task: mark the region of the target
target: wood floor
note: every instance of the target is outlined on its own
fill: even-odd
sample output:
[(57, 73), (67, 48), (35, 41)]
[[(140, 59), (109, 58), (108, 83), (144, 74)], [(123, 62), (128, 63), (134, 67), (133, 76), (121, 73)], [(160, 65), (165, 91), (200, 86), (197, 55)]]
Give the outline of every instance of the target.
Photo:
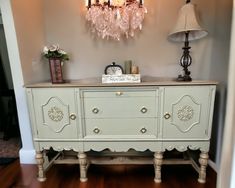
[(51, 167), (47, 173), (47, 178), (46, 182), (41, 183), (37, 181), (36, 176), (37, 169), (36, 165), (20, 165), (18, 160), (10, 165), (0, 169), (0, 188), (216, 188), (216, 173), (208, 166), (207, 183), (205, 184), (201, 184), (197, 182), (197, 174), (192, 167), (187, 165), (167, 166), (162, 166), (162, 183), (158, 184), (153, 182), (154, 174), (154, 170), (152, 165), (116, 165), (108, 166), (90, 165), (88, 172), (88, 181), (82, 184), (79, 180), (79, 165), (55, 165)]

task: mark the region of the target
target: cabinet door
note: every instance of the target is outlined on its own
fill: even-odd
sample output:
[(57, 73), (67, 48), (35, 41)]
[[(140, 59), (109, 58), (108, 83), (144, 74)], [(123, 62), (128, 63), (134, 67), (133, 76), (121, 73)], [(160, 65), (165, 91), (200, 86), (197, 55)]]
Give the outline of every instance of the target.
[(32, 89), (32, 95), (33, 105), (34, 111), (37, 136), (39, 138), (62, 139), (68, 139), (77, 138), (78, 133), (76, 123), (77, 125), (77, 113), (75, 108), (75, 104), (74, 89), (64, 88), (39, 88), (35, 89)]
[(210, 139), (211, 125), (212, 114), (214, 99), (214, 94), (215, 86), (175, 86), (173, 87), (165, 87), (164, 89), (163, 111), (162, 115), (163, 121), (163, 139), (178, 139), (176, 140), (186, 139), (190, 140), (195, 139)]

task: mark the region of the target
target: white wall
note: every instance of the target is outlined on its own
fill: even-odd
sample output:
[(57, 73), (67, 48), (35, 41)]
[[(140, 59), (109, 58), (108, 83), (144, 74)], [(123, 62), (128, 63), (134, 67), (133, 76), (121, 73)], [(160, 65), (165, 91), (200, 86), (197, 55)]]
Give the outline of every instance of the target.
[(21, 63), (24, 81), (25, 84), (32, 83), (49, 79), (49, 69), (48, 64), (41, 61), (41, 55), (43, 47), (45, 43), (44, 30), (43, 9), (41, 0), (11, 0), (13, 16), (14, 18), (14, 22), (16, 30), (17, 40), (19, 48)]
[(228, 87), (228, 94), (227, 96), (228, 100), (226, 110), (226, 120), (225, 124), (223, 142), (222, 154), (220, 169), (218, 178), (217, 183), (217, 187), (220, 188), (228, 187), (229, 188), (234, 188), (235, 186), (235, 53), (234, 55), (235, 47), (235, 0), (233, 0), (234, 4), (233, 5), (232, 29), (231, 36), (231, 43), (229, 61)]
[[(22, 162), (25, 157), (26, 159), (25, 163), (26, 162), (33, 162), (33, 150), (32, 139), (30, 131), (30, 128), (28, 120), (28, 114), (26, 104), (26, 100), (24, 92), (24, 90), (22, 87), (23, 83), (23, 77), (21, 69), (20, 62), (18, 47), (16, 35), (15, 31), (14, 22), (12, 15), (12, 11), (10, 1), (5, 0), (1, 0), (0, 5), (2, 13), (3, 22), (5, 31), (8, 50), (9, 57), (11, 68), (15, 93), (19, 119), (20, 129), (22, 140), (23, 147), (20, 151), (20, 158)], [(31, 155), (26, 155), (26, 153), (31, 153)], [(29, 156), (29, 158), (26, 157)]]
[[(34, 148), (32, 142), (32, 138), (29, 120), (25, 98), (25, 91), (23, 87), (24, 84), (36, 82), (49, 79), (49, 72), (47, 64), (41, 61), (41, 50), (43, 47), (45, 42), (44, 39), (44, 29), (42, 2), (41, 0), (33, 0), (35, 1), (27, 0), (11, 0), (11, 4), (14, 22), (19, 52), (20, 56), (20, 64), (21, 68), (17, 71), (22, 70), (23, 79), (18, 87), (19, 87), (22, 95), (18, 102), (22, 106), (18, 106), (18, 113), (21, 118), (20, 123), (20, 129), (23, 145), (23, 147), (20, 152), (20, 161), (23, 163), (30, 163), (34, 162)], [(17, 74), (13, 74), (13, 78), (18, 79)], [(11, 53), (10, 49), (8, 53)], [(14, 60), (12, 63), (14, 64)]]
[[(55, 0), (44, 0), (44, 6), (45, 30), (47, 43), (59, 43), (61, 47), (70, 53), (72, 57), (70, 61), (65, 66), (65, 78), (70, 79), (75, 79), (89, 77), (101, 76), (106, 65), (111, 64), (112, 60), (123, 65), (124, 60), (131, 59), (139, 66), (142, 75), (177, 77), (182, 68), (177, 64), (182, 54), (182, 43), (175, 43), (167, 40), (167, 35), (173, 27), (175, 23), (177, 14), (184, 1), (171, 1), (159, 0), (155, 1), (149, 0), (145, 0), (145, 4), (148, 10), (142, 32), (138, 34), (132, 39), (117, 42), (98, 39), (94, 39), (86, 26), (84, 1), (72, 0), (67, 1), (63, 0), (57, 0), (55, 5)], [(210, 68), (211, 56), (211, 52), (213, 39), (210, 34), (207, 38), (192, 43), (192, 56), (194, 60), (191, 70), (193, 78), (208, 78), (208, 73)], [(210, 31), (214, 29), (215, 20), (214, 15), (210, 16), (214, 19), (206, 20), (208, 12), (204, 7), (211, 7), (213, 13), (215, 10), (214, 0), (210, 0), (206, 2), (199, 0), (200, 4), (199, 11), (202, 18), (202, 25)]]
[(211, 29), (210, 33), (212, 40), (211, 52), (210, 57), (208, 73), (208, 79), (216, 80), (220, 83), (217, 87), (215, 111), (213, 129), (212, 135), (210, 152), (211, 156), (216, 163), (217, 167), (219, 167), (221, 157), (224, 123), (226, 105), (227, 83), (229, 58), (230, 38), (231, 27), (232, 11), (233, 4), (232, 0), (214, 0), (215, 7), (213, 16), (216, 22)]
[(44, 38), (42, 16), (41, 1), (39, 0), (29, 1), (31, 0), (23, 0), (19, 1), (15, 0), (1, 0), (0, 5), (6, 37), (8, 51), (12, 74), (15, 93), (18, 112), (19, 123), (21, 135), (22, 143), (22, 147), (20, 151), (20, 163), (31, 163), (35, 162), (34, 156), (35, 153), (33, 145), (26, 101), (25, 90), (23, 86), (28, 81), (32, 82), (37, 81), (44, 80), (46, 76), (44, 76), (47, 71), (39, 60), (41, 56), (38, 49), (43, 47), (44, 42)]

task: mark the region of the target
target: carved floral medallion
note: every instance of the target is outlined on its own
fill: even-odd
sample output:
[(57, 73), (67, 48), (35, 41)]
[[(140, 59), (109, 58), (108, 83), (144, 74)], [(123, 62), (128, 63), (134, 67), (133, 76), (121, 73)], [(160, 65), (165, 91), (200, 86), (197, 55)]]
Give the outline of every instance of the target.
[(53, 121), (58, 122), (62, 120), (64, 116), (63, 111), (59, 108), (55, 106), (53, 107), (52, 107), (48, 110), (48, 114), (49, 118)]
[(194, 112), (193, 108), (190, 106), (186, 105), (186, 106), (181, 107), (178, 111), (177, 113), (178, 117), (181, 121), (188, 121), (193, 118)]

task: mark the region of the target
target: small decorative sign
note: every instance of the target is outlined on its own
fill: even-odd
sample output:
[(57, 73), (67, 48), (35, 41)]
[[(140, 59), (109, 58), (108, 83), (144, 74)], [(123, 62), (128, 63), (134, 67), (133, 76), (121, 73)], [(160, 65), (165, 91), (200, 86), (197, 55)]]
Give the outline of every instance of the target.
[(107, 75), (103, 74), (102, 77), (102, 83), (139, 83), (141, 82), (141, 78), (140, 74), (130, 74), (114, 75)]

